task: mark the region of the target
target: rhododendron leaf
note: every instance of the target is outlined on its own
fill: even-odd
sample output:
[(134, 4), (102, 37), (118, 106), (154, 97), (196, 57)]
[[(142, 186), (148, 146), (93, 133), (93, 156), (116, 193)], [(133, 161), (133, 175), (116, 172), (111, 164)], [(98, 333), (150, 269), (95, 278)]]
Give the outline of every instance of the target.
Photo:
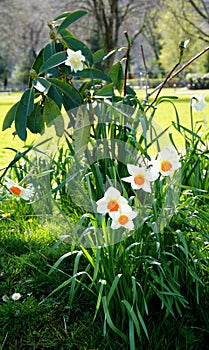
[(122, 93), (124, 85), (124, 76), (122, 66), (120, 62), (117, 62), (117, 63), (113, 65), (109, 72), (109, 74), (117, 90), (121, 93)]
[(27, 126), (29, 130), (33, 133), (43, 133), (44, 129), (44, 123), (43, 116), (39, 102), (34, 105), (34, 109), (32, 113), (28, 116), (27, 121)]
[(111, 81), (110, 77), (101, 71), (96, 69), (88, 68), (84, 69), (82, 71), (78, 71), (76, 72), (76, 76), (78, 76), (88, 78), (95, 79), (99, 79), (107, 81)]
[(21, 140), (26, 141), (27, 135), (26, 127), (27, 125), (27, 118), (32, 112), (34, 108), (34, 88), (32, 87), (33, 88), (28, 88), (23, 94), (20, 101), (16, 111), (15, 118), (15, 126), (17, 134), (20, 138)]
[(51, 85), (49, 81), (48, 83), (48, 80), (42, 77), (38, 77), (38, 78), (32, 81), (32, 84), (37, 91), (38, 89), (38, 91), (47, 93)]
[(2, 131), (7, 130), (5, 129), (10, 128), (15, 118), (16, 111), (19, 104), (19, 100), (15, 105), (13, 105), (9, 111), (7, 113), (5, 117), (3, 122)]
[(107, 85), (106, 85), (100, 89), (98, 91), (97, 89), (96, 95), (99, 96), (109, 97), (110, 95), (110, 98), (113, 94), (113, 89), (114, 85), (115, 84), (111, 83)]
[(56, 103), (52, 99), (47, 96), (46, 98), (43, 115), (44, 121), (45, 121), (47, 126), (49, 127), (52, 125), (56, 126), (55, 127), (57, 137), (58, 136), (62, 136), (64, 132), (64, 124), (63, 117), (59, 108)]
[(96, 51), (93, 55), (94, 64), (97, 63), (101, 62), (106, 55), (106, 51), (105, 53), (104, 49), (99, 49), (101, 50)]
[(40, 74), (45, 72), (51, 69), (52, 68), (57, 66), (65, 62), (67, 58), (66, 52), (59, 52), (53, 55), (45, 62), (44, 63), (41, 67), (39, 72)]
[(62, 82), (59, 80), (55, 78), (51, 78), (49, 79), (48, 79), (54, 87), (55, 87), (61, 92), (68, 97), (69, 103), (69, 104), (71, 107), (71, 109), (77, 107), (83, 103), (83, 101), (82, 97), (78, 91), (74, 88), (72, 84), (64, 82)]
[[(77, 10), (79, 11), (72, 12), (66, 15), (65, 18), (58, 28), (58, 33), (59, 33), (66, 28), (71, 24), (78, 20), (80, 18), (87, 14), (89, 12), (82, 10)], [(58, 18), (54, 19), (56, 20), (62, 18), (60, 17)]]

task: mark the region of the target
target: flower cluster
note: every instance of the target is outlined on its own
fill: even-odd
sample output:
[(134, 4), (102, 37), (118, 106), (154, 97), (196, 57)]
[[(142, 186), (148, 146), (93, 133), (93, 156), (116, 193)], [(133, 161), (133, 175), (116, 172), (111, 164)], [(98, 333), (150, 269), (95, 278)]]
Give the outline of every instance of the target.
[[(131, 184), (132, 189), (137, 190), (141, 189), (146, 192), (151, 193), (151, 187), (150, 182), (154, 181), (158, 178), (160, 174), (163, 176), (167, 176), (171, 175), (174, 171), (180, 168), (180, 164), (179, 162), (177, 153), (174, 147), (170, 145), (158, 153), (157, 159), (154, 159), (151, 164), (146, 167), (137, 166), (132, 164), (127, 164), (127, 169), (130, 175), (130, 176), (121, 179)], [(134, 227), (133, 220), (137, 216), (137, 212), (132, 210), (128, 203), (127, 199), (125, 199), (117, 189), (113, 187), (109, 187), (105, 193), (103, 198), (100, 199), (96, 202), (97, 206), (97, 212), (103, 214), (108, 214), (112, 220), (111, 229), (118, 229), (119, 227), (123, 227), (128, 229), (132, 231)]]
[(137, 215), (137, 213), (132, 210), (127, 201), (116, 188), (112, 187), (111, 187), (105, 192), (104, 197), (97, 201), (97, 209), (98, 213), (104, 214), (108, 213), (112, 220), (111, 228), (116, 229), (122, 226), (130, 230), (134, 228), (133, 220)]

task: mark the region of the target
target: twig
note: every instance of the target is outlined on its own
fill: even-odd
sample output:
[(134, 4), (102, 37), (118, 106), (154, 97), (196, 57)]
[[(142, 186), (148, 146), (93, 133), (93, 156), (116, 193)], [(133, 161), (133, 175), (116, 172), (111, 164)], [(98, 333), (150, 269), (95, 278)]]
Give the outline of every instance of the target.
[(148, 95), (148, 81), (149, 75), (148, 68), (147, 68), (144, 52), (142, 44), (141, 46), (141, 50), (142, 58), (146, 74), (146, 85), (145, 83), (146, 89), (146, 95), (145, 99), (143, 103), (146, 103), (149, 96)]
[[(172, 73), (173, 69), (171, 70), (171, 74), (172, 74), (167, 80), (166, 78), (166, 82), (168, 82), (170, 81), (175, 77), (181, 72), (194, 61), (205, 53), (209, 50), (209, 47), (206, 48), (200, 52), (195, 56), (187, 62), (173, 74)], [(158, 90), (160, 89), (161, 90), (164, 85), (164, 81), (161, 83), (148, 94), (147, 98), (148, 98), (152, 95)], [(178, 66), (178, 64), (174, 67)]]
[(125, 72), (124, 75), (124, 96), (126, 96), (127, 90), (127, 81), (128, 69), (130, 57), (131, 42), (130, 41), (127, 31), (125, 31), (124, 34), (126, 38), (128, 44), (126, 58)]

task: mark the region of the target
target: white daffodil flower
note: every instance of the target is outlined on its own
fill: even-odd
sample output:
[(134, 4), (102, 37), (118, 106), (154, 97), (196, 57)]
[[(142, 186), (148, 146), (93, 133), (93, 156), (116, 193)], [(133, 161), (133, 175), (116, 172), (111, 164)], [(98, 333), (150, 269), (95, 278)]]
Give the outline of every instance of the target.
[(22, 296), (20, 293), (15, 293), (11, 296), (12, 300), (16, 301), (20, 299)]
[(120, 211), (118, 212), (113, 212), (109, 213), (110, 216), (112, 220), (111, 228), (113, 229), (117, 229), (121, 227), (128, 228), (126, 229), (132, 230), (134, 229), (134, 225), (133, 220), (138, 214), (137, 212), (133, 211), (132, 211), (128, 213), (120, 212)]
[(196, 95), (193, 95), (191, 101), (192, 101), (191, 104), (194, 110), (197, 111), (202, 111), (207, 105), (206, 101), (205, 100), (205, 95), (203, 92), (200, 96)]
[(105, 192), (104, 197), (100, 199), (96, 202), (97, 206), (97, 212), (103, 214), (121, 211), (129, 213), (133, 209), (128, 205), (128, 201), (125, 198), (121, 196), (121, 194), (117, 189), (113, 187), (109, 187), (107, 191)]
[(174, 171), (180, 168), (181, 166), (179, 162), (178, 154), (177, 153), (173, 145), (168, 145), (170, 146), (166, 147), (158, 153), (158, 158), (157, 160), (153, 160), (152, 164), (153, 166), (153, 170), (159, 171), (163, 176), (168, 176)]
[(32, 188), (25, 188), (17, 184), (9, 178), (7, 177), (5, 177), (6, 181), (5, 180), (4, 184), (10, 192), (18, 196), (27, 201), (28, 199), (29, 201), (32, 196), (33, 198), (34, 192)]
[(122, 179), (123, 181), (131, 183), (131, 187), (134, 189), (142, 189), (146, 192), (151, 192), (150, 182), (154, 181), (158, 178), (159, 174), (159, 171), (151, 168), (152, 169), (148, 169), (145, 167), (141, 167), (130, 164), (127, 164), (127, 168), (129, 173), (131, 176), (123, 178)]
[(80, 70), (83, 70), (83, 62), (85, 61), (85, 57), (82, 55), (81, 50), (76, 51), (70, 50), (72, 49), (67, 49), (67, 58), (65, 62), (65, 66), (66, 65), (70, 66), (71, 70), (72, 71), (76, 72)]

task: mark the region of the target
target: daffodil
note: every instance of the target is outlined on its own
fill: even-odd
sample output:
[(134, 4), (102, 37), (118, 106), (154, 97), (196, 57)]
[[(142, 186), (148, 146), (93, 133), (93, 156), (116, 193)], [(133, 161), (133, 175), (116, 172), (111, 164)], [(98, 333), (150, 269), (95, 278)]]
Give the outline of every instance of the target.
[(67, 49), (67, 58), (65, 62), (65, 66), (66, 65), (70, 66), (71, 70), (72, 71), (76, 72), (80, 70), (83, 70), (83, 62), (85, 61), (85, 57), (82, 55), (81, 50), (76, 51), (70, 50), (72, 49)]
[(181, 166), (179, 160), (178, 155), (173, 145), (168, 145), (170, 146), (166, 147), (158, 153), (158, 159), (153, 161), (153, 170), (158, 171), (164, 176), (168, 176), (174, 171), (180, 168)]
[(202, 111), (207, 105), (207, 104), (205, 100), (205, 95), (203, 92), (200, 96), (196, 95), (193, 95), (191, 100), (191, 104), (194, 110), (197, 111)]
[(20, 197), (25, 200), (30, 200), (31, 197), (33, 197), (34, 193), (33, 189), (29, 188), (25, 188), (17, 184), (9, 178), (7, 177), (5, 177), (6, 181), (5, 180), (4, 184), (8, 189), (10, 192)]
[(12, 299), (12, 300), (16, 301), (20, 299), (22, 296), (20, 293), (13, 293), (11, 297)]
[(127, 168), (129, 173), (131, 176), (123, 178), (122, 179), (123, 181), (131, 183), (131, 187), (134, 189), (142, 189), (146, 192), (151, 192), (150, 181), (154, 181), (158, 178), (159, 174), (159, 171), (151, 170), (153, 169), (148, 169), (145, 167), (141, 167), (130, 164), (127, 164)]
[(112, 220), (111, 228), (113, 229), (117, 229), (121, 227), (123, 227), (127, 229), (132, 230), (134, 229), (134, 225), (133, 220), (137, 215), (138, 213), (134, 211), (128, 212), (130, 213), (124, 212), (119, 211), (117, 212), (113, 212), (109, 213), (110, 216)]
[(96, 202), (97, 206), (97, 212), (103, 214), (122, 211), (128, 213), (132, 211), (132, 208), (128, 205), (128, 201), (123, 197), (122, 197), (120, 192), (115, 188), (113, 187), (109, 187), (105, 193), (103, 198), (100, 199)]

